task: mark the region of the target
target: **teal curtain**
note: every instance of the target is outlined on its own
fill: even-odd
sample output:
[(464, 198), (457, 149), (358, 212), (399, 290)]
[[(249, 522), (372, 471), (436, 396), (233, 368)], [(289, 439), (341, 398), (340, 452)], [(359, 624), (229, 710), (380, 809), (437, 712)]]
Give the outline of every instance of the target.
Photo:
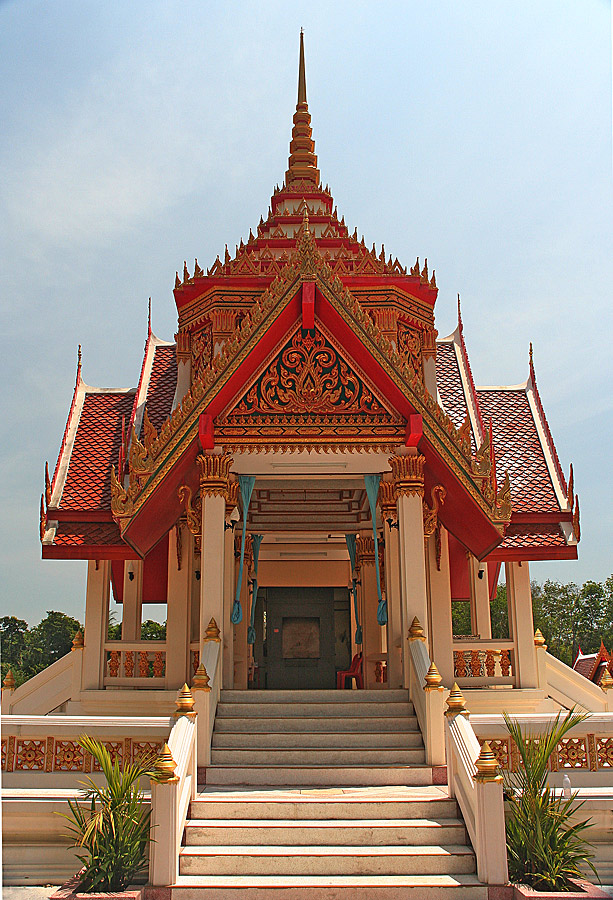
[(250, 621), (247, 633), (247, 643), (254, 644), (256, 639), (255, 622), (255, 615), (258, 592), (258, 583), (257, 576), (260, 545), (263, 539), (263, 535), (257, 534), (252, 534), (253, 550), (253, 559), (254, 575), (252, 583), (252, 595)]
[(376, 505), (381, 475), (377, 474), (375, 475), (365, 475), (364, 480), (370, 508), (373, 532), (378, 601), (377, 616), (377, 621), (381, 626), (386, 625), (388, 620), (387, 613), (387, 601), (382, 599), (378, 546), (378, 537), (376, 527)]
[(351, 564), (352, 582), (352, 591), (354, 606), (356, 624), (355, 641), (356, 645), (361, 645), (363, 641), (362, 628), (360, 624), (359, 619), (357, 596), (357, 579), (355, 574), (356, 554), (356, 534), (346, 534), (345, 538)]
[(242, 502), (242, 515), (243, 519), (242, 536), (239, 571), (236, 588), (235, 598), (230, 618), (233, 624), (239, 624), (242, 620), (242, 612), (240, 598), (244, 565), (244, 558), (246, 535), (247, 516), (249, 505), (255, 482), (255, 476), (238, 475), (238, 479)]

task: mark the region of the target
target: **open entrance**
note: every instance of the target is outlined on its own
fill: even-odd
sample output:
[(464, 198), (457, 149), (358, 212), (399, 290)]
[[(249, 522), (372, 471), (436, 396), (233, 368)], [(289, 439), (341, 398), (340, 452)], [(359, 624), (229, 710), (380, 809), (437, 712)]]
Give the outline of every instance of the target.
[(336, 673), (348, 667), (351, 660), (351, 623), (348, 591), (342, 588), (324, 587), (271, 587), (259, 590), (256, 623), (256, 642), (254, 647), (255, 675), (254, 687), (273, 689), (334, 689), (336, 685)]

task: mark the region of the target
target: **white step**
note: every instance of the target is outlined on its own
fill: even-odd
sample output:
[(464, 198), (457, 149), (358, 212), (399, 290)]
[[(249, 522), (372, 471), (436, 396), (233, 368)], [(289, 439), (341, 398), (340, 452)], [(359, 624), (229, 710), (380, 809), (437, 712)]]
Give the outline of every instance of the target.
[(289, 845), (274, 847), (259, 846), (245, 847), (228, 846), (206, 847), (182, 847), (178, 864), (180, 874), (203, 875), (379, 875), (420, 875), (470, 873), (475, 871), (474, 853), (465, 846), (440, 847), (390, 846), (361, 847), (351, 846), (313, 846), (305, 847)]
[(206, 768), (206, 785), (315, 786), (382, 786), (405, 785), (419, 786), (432, 784), (432, 768), (422, 765), (374, 766), (290, 765), (269, 765), (212, 765)]
[(278, 819), (289, 819), (313, 821), (367, 819), (455, 819), (459, 816), (456, 801), (442, 796), (440, 788), (403, 787), (388, 790), (384, 792), (376, 788), (355, 789), (348, 793), (310, 790), (305, 793), (275, 790), (261, 791), (257, 790), (219, 791), (201, 794), (190, 805), (190, 819), (239, 819), (243, 820)]
[(172, 890), (172, 900), (273, 900), (359, 900), (487, 900), (488, 894), (487, 886), (480, 883), (474, 875), (416, 875), (386, 876), (384, 880), (379, 876), (294, 876), (290, 875), (238, 876), (208, 875), (204, 878), (200, 876), (180, 876)]
[(244, 732), (233, 733), (224, 731), (218, 732), (216, 727), (211, 744), (214, 749), (244, 749), (289, 748), (316, 749), (350, 749), (367, 748), (374, 749), (382, 747), (408, 749), (424, 747), (420, 731), (406, 732), (391, 732), (384, 735), (377, 732), (338, 733), (330, 732), (320, 733), (292, 732), (284, 733), (276, 728), (266, 733), (249, 734)]
[(220, 695), (220, 703), (258, 704), (265, 703), (297, 704), (308, 703), (352, 703), (356, 704), (371, 703), (408, 702), (409, 697), (407, 689), (396, 690), (251, 690), (247, 691), (235, 690), (221, 690)]
[(412, 703), (399, 701), (378, 703), (370, 702), (336, 702), (326, 701), (289, 703), (280, 701), (272, 702), (266, 698), (257, 703), (249, 702), (221, 702), (217, 708), (217, 717), (292, 718), (317, 717), (334, 717), (339, 718), (352, 717), (406, 717), (415, 715)]
[(270, 819), (202, 820), (190, 819), (186, 825), (183, 842), (189, 847), (226, 845), (243, 846), (263, 845), (276, 847), (291, 844), (297, 846), (401, 846), (465, 845), (467, 840), (464, 823), (459, 819), (437, 820), (412, 818), (408, 819), (339, 819), (330, 820)]
[(424, 765), (424, 749), (411, 749), (389, 748), (384, 746), (374, 749), (351, 748), (335, 749), (315, 749), (267, 748), (263, 750), (238, 748), (225, 750), (211, 750), (211, 765), (247, 766), (264, 764), (271, 765), (315, 765), (324, 766), (357, 765), (363, 766), (374, 765)]
[(419, 730), (416, 716), (389, 717), (379, 716), (373, 719), (365, 716), (337, 717), (328, 714), (324, 717), (277, 717), (268, 719), (261, 717), (233, 717), (227, 713), (217, 717), (215, 721), (215, 733), (230, 732), (238, 733), (243, 732), (251, 734), (277, 731), (301, 733), (355, 733), (375, 731), (379, 733), (386, 732), (405, 733)]

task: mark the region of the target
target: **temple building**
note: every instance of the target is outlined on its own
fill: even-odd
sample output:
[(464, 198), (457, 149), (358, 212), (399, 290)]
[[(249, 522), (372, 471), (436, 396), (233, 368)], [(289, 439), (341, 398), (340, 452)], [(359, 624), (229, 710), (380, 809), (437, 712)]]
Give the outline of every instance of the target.
[[(610, 675), (596, 685), (551, 656), (533, 625), (529, 562), (576, 558), (581, 529), (572, 471), (565, 479), (539, 393), (531, 349), (524, 383), (480, 388), (473, 381), (459, 304), (457, 328), (445, 338), (435, 329), (436, 279), (426, 260), (408, 266), (351, 232), (320, 176), (307, 100), (303, 37), (287, 172), (268, 209), (233, 253), (226, 247), (208, 268), (184, 263), (173, 288), (178, 320), (174, 341), (162, 340), (149, 327), (137, 387), (94, 388), (84, 381), (80, 352), (72, 400), (53, 476), (47, 472), (39, 517), (43, 559), (87, 559), (85, 627), (69, 655), (18, 688), (4, 682), (2, 759), (4, 790), (72, 784), (92, 766), (75, 742), (87, 725), (125, 759), (166, 742), (163, 772), (178, 773), (151, 790), (157, 838), (151, 850), (150, 881), (152, 885), (206, 885), (219, 898), (274, 885), (281, 900), (303, 887), (310, 897), (370, 896), (377, 878), (445, 877), (458, 898), (486, 898), (486, 886), (506, 881), (502, 787), (496, 769), (518, 764), (500, 713), (550, 715), (575, 704), (601, 714), (599, 729), (559, 752), (557, 761), (605, 784), (613, 759)], [(298, 796), (264, 812), (248, 786), (380, 788), (378, 796)], [(26, 861), (35, 871), (47, 840), (14, 824), (8, 858), (14, 884)], [(410, 821), (432, 818), (440, 828), (435, 840), (450, 851), (417, 851)], [(507, 582), (508, 636), (492, 635), (490, 605), (501, 579)], [(165, 640), (141, 640), (143, 606), (156, 603), (166, 626)], [(452, 603), (470, 604), (470, 634), (453, 635)], [(301, 820), (275, 851), (273, 820)], [(121, 639), (109, 640), (110, 598), (121, 607)], [(346, 847), (314, 820), (342, 821)], [(374, 824), (385, 825), (384, 847), (371, 848)], [(226, 819), (243, 822), (243, 837), (229, 838)], [(210, 791), (241, 785), (223, 804)], [(261, 820), (256, 839), (244, 822)], [(409, 814), (396, 801), (423, 805)]]

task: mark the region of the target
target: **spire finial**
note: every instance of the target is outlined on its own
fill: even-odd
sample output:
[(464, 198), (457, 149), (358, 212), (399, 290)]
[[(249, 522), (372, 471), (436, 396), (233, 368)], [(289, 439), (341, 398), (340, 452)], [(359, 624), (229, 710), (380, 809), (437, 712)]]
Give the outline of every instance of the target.
[(148, 335), (150, 336), (152, 332), (151, 322), (151, 318), (152, 304), (151, 297), (149, 297), (148, 304)]
[(461, 310), (461, 301), (459, 292), (458, 291), (457, 297), (458, 319), (458, 324), (461, 331), (463, 328), (463, 326)]
[(311, 181), (316, 189), (319, 185), (319, 171), (317, 167), (317, 157), (315, 153), (315, 144), (312, 138), (311, 119), (308, 109), (306, 90), (306, 75), (303, 31), (301, 29), (300, 38), (299, 71), (298, 80), (298, 95), (295, 113), (293, 119), (292, 139), (290, 145), (289, 165), (285, 178), (285, 184), (288, 188), (292, 182)]
[(300, 36), (299, 74), (298, 79), (298, 91), (297, 104), (307, 103), (305, 66), (304, 45), (304, 33), (301, 27)]
[(78, 344), (77, 365), (76, 381), (77, 385), (81, 382), (82, 353), (81, 344)]

